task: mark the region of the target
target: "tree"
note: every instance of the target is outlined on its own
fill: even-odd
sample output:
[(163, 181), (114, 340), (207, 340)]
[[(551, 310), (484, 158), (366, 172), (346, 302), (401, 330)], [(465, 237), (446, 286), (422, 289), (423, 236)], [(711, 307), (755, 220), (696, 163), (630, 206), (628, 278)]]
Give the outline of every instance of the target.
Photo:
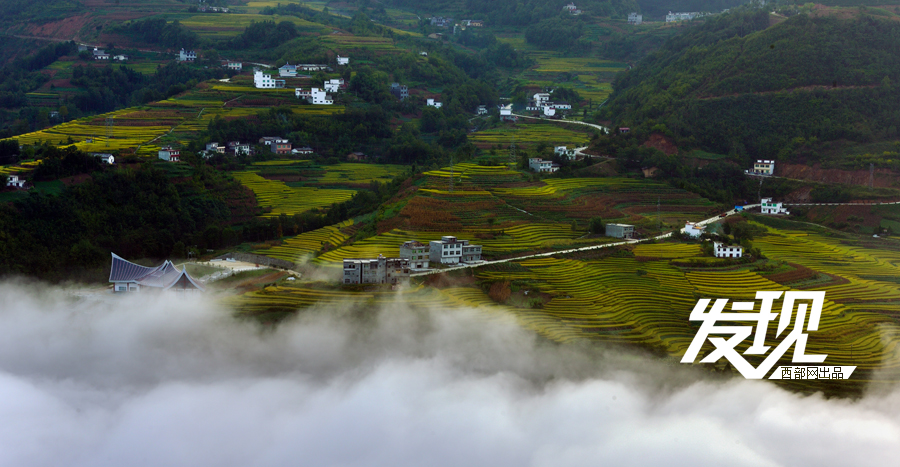
[(490, 287), (488, 294), (490, 298), (499, 303), (505, 303), (511, 295), (511, 290), (509, 281), (500, 281), (492, 284)]
[(570, 226), (572, 231), (574, 232), (578, 230), (578, 225), (577, 220), (575, 220), (573, 219)]
[(592, 217), (589, 223), (589, 229), (591, 233), (596, 234), (601, 234), (605, 233), (605, 226), (603, 222), (601, 217)]

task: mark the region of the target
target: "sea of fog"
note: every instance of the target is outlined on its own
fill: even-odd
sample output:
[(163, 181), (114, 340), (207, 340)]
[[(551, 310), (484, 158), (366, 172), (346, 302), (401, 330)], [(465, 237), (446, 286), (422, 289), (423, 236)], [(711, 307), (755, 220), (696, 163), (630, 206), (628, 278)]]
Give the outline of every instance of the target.
[(711, 378), (706, 372), (619, 350), (546, 343), (511, 320), (467, 309), (439, 312), (410, 311), (401, 301), (362, 318), (340, 309), (311, 309), (271, 330), (232, 318), (232, 312), (199, 296), (153, 295), (74, 297), (62, 290), (20, 282), (0, 284), (0, 466), (468, 466), (876, 466), (897, 465), (900, 454), (900, 392), (885, 390), (854, 400), (797, 395), (767, 382)]

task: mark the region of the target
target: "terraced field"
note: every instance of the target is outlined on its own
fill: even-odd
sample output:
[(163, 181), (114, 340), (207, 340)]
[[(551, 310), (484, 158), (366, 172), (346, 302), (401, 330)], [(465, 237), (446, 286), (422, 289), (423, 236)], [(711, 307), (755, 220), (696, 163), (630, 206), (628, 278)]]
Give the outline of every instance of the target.
[(256, 250), (255, 253), (295, 262), (320, 250), (327, 244), (334, 246), (339, 245), (348, 239), (348, 235), (345, 234), (340, 230), (354, 225), (352, 219), (341, 223), (308, 232), (289, 238), (281, 245), (265, 249)]
[[(354, 292), (347, 290), (313, 290), (302, 284), (274, 288), (235, 299), (234, 304), (250, 314), (277, 307), (288, 310), (326, 303), (343, 302), (364, 303), (368, 306), (395, 306), (398, 301), (417, 307), (439, 308), (464, 306), (483, 310), (487, 316), (511, 314), (523, 325), (550, 339), (561, 342), (588, 340), (650, 347), (677, 359), (685, 352), (697, 330), (687, 319), (698, 298), (728, 298), (734, 300), (753, 300), (757, 291), (795, 290), (767, 279), (747, 266), (736, 269), (685, 270), (669, 264), (671, 259), (695, 256), (699, 252), (696, 245), (664, 243), (634, 247), (635, 257), (609, 257), (593, 260), (553, 258), (531, 259), (477, 269), (475, 275), (481, 282), (508, 281), (517, 289), (546, 297), (542, 307), (529, 309), (497, 305), (480, 288), (465, 286), (436, 289), (413, 287), (396, 292)], [(839, 288), (826, 287), (826, 300), (818, 331), (809, 333), (807, 354), (828, 354), (828, 365), (857, 365), (862, 378), (869, 377), (871, 369), (900, 369), (900, 360), (896, 351), (899, 335), (896, 321), (885, 314), (853, 308)], [(853, 294), (857, 300), (900, 308), (900, 298), (896, 294), (884, 295), (885, 290), (867, 289), (874, 293), (868, 295), (858, 288)], [(386, 249), (408, 238), (409, 233), (392, 232), (381, 237), (380, 244), (367, 243), (354, 252), (364, 256), (372, 253), (367, 248)], [(765, 237), (770, 245), (789, 241), (796, 235), (774, 231)], [(885, 259), (899, 256), (896, 251), (882, 248), (869, 256)], [(765, 343), (772, 346), (778, 343), (773, 325)], [(738, 346), (740, 353), (750, 345), (748, 341)], [(790, 351), (780, 364), (790, 364)], [(708, 342), (702, 354), (713, 349)], [(780, 310), (781, 302), (776, 300), (775, 309)], [(859, 282), (867, 288), (873, 284)]]
[(233, 172), (235, 178), (254, 192), (260, 205), (272, 209), (263, 217), (276, 217), (282, 214), (292, 216), (312, 209), (327, 207), (334, 203), (338, 203), (349, 200), (356, 192), (355, 190), (331, 189), (322, 189), (314, 187), (289, 187), (282, 182), (263, 178), (253, 171)]

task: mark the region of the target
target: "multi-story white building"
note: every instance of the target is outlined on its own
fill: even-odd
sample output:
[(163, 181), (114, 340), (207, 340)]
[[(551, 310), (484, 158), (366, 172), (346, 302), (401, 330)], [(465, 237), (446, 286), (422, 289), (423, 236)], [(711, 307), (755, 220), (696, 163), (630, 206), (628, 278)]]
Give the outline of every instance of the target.
[(254, 84), (256, 88), (265, 89), (284, 88), (285, 84), (285, 80), (273, 79), (271, 75), (266, 74), (259, 70), (254, 70)]
[(6, 187), (12, 187), (18, 189), (24, 188), (26, 182), (24, 179), (20, 179), (18, 175), (12, 174), (8, 176)]
[(429, 257), (431, 263), (450, 264), (457, 264), (467, 262), (481, 261), (482, 247), (479, 245), (470, 245), (468, 240), (459, 240), (454, 236), (442, 236), (440, 241), (431, 241), (429, 245)]
[(241, 71), (242, 69), (242, 62), (229, 60), (226, 60), (222, 62), (224, 68), (236, 71)]
[(158, 157), (159, 159), (171, 162), (180, 162), (180, 150), (174, 149), (170, 146), (166, 146), (161, 148), (158, 152)]
[(775, 215), (780, 214), (790, 215), (789, 211), (782, 206), (782, 202), (773, 202), (772, 198), (762, 198), (761, 201), (761, 214), (773, 214)]
[(628, 15), (628, 24), (635, 25), (640, 25), (642, 22), (642, 15), (633, 12)]
[(410, 271), (408, 259), (400, 258), (388, 258), (380, 255), (376, 258), (344, 258), (343, 263), (343, 284), (396, 284), (408, 280)]
[(430, 251), (430, 245), (415, 241), (407, 241), (400, 246), (399, 253), (399, 257), (410, 260), (410, 269), (429, 269)]
[(765, 175), (773, 175), (775, 167), (775, 160), (757, 160), (754, 164), (752, 173), (756, 174)]
[(179, 51), (178, 61), (187, 62), (191, 62), (196, 61), (197, 55), (194, 51), (190, 50), (186, 50), (183, 48)]
[(305, 90), (301, 88), (295, 88), (295, 94), (298, 98), (307, 100), (310, 103), (316, 105), (333, 105), (333, 100), (331, 96), (327, 95), (326, 91), (318, 88), (312, 88), (309, 90)]
[(551, 161), (540, 158), (529, 158), (529, 168), (536, 172), (546, 172), (551, 173), (556, 172), (559, 168), (559, 166)]
[(705, 231), (705, 226), (700, 226), (692, 222), (687, 222), (684, 228), (684, 232), (689, 236), (693, 238), (697, 238), (701, 236)]
[(103, 50), (95, 48), (94, 48), (92, 53), (94, 61), (95, 60), (108, 60), (110, 59), (110, 55)]
[(714, 242), (714, 251), (715, 257), (720, 258), (742, 258), (743, 248), (740, 246), (731, 246), (723, 244), (719, 242)]

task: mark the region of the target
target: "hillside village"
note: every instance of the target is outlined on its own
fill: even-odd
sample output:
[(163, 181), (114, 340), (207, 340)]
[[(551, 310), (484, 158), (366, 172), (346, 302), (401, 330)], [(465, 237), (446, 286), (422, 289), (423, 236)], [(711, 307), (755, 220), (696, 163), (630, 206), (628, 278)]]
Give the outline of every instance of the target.
[[(338, 302), (382, 304), (401, 297), (423, 307), (461, 306), (509, 312), (555, 343), (580, 339), (649, 346), (665, 355), (679, 354), (688, 326), (665, 327), (670, 315), (689, 312), (695, 296), (756, 287), (824, 288), (844, 312), (833, 325), (851, 326), (849, 319), (883, 320), (881, 296), (894, 300), (892, 285), (900, 203), (889, 111), (868, 100), (867, 92), (893, 92), (892, 79), (846, 87), (874, 112), (867, 121), (811, 135), (783, 120), (762, 139), (755, 136), (769, 121), (754, 117), (724, 133), (708, 116), (733, 119), (732, 101), (800, 96), (794, 89), (757, 91), (738, 74), (720, 88), (689, 89), (702, 81), (677, 66), (686, 49), (717, 35), (746, 42), (737, 24), (752, 25), (761, 36), (776, 28), (802, 27), (802, 14), (823, 28), (849, 27), (813, 10), (745, 6), (730, 12), (647, 10), (599, 14), (595, 3), (561, 2), (554, 16), (527, 22), (473, 10), (419, 12), (361, 7), (338, 15), (300, 5), (207, 7), (158, 19), (136, 19), (43, 49), (33, 86), (19, 96), (0, 96), (20, 107), (0, 142), (2, 231), (11, 233), (10, 247), (0, 251), (1, 271), (65, 281), (75, 275), (105, 293), (165, 291), (227, 297), (226, 302), (240, 313), (271, 325), (312, 307)], [(660, 90), (647, 68), (671, 69), (682, 81)], [(672, 309), (636, 301), (633, 294), (672, 297)], [(844, 88), (827, 85), (808, 90), (822, 100)], [(804, 103), (783, 110), (767, 100), (759, 107), (790, 114)], [(716, 112), (694, 116), (692, 106), (707, 106)], [(683, 107), (675, 89), (694, 93)], [(658, 50), (675, 62), (658, 63)], [(119, 219), (119, 212), (150, 214)], [(852, 132), (875, 121), (870, 132)], [(628, 304), (619, 314), (611, 304)]]

